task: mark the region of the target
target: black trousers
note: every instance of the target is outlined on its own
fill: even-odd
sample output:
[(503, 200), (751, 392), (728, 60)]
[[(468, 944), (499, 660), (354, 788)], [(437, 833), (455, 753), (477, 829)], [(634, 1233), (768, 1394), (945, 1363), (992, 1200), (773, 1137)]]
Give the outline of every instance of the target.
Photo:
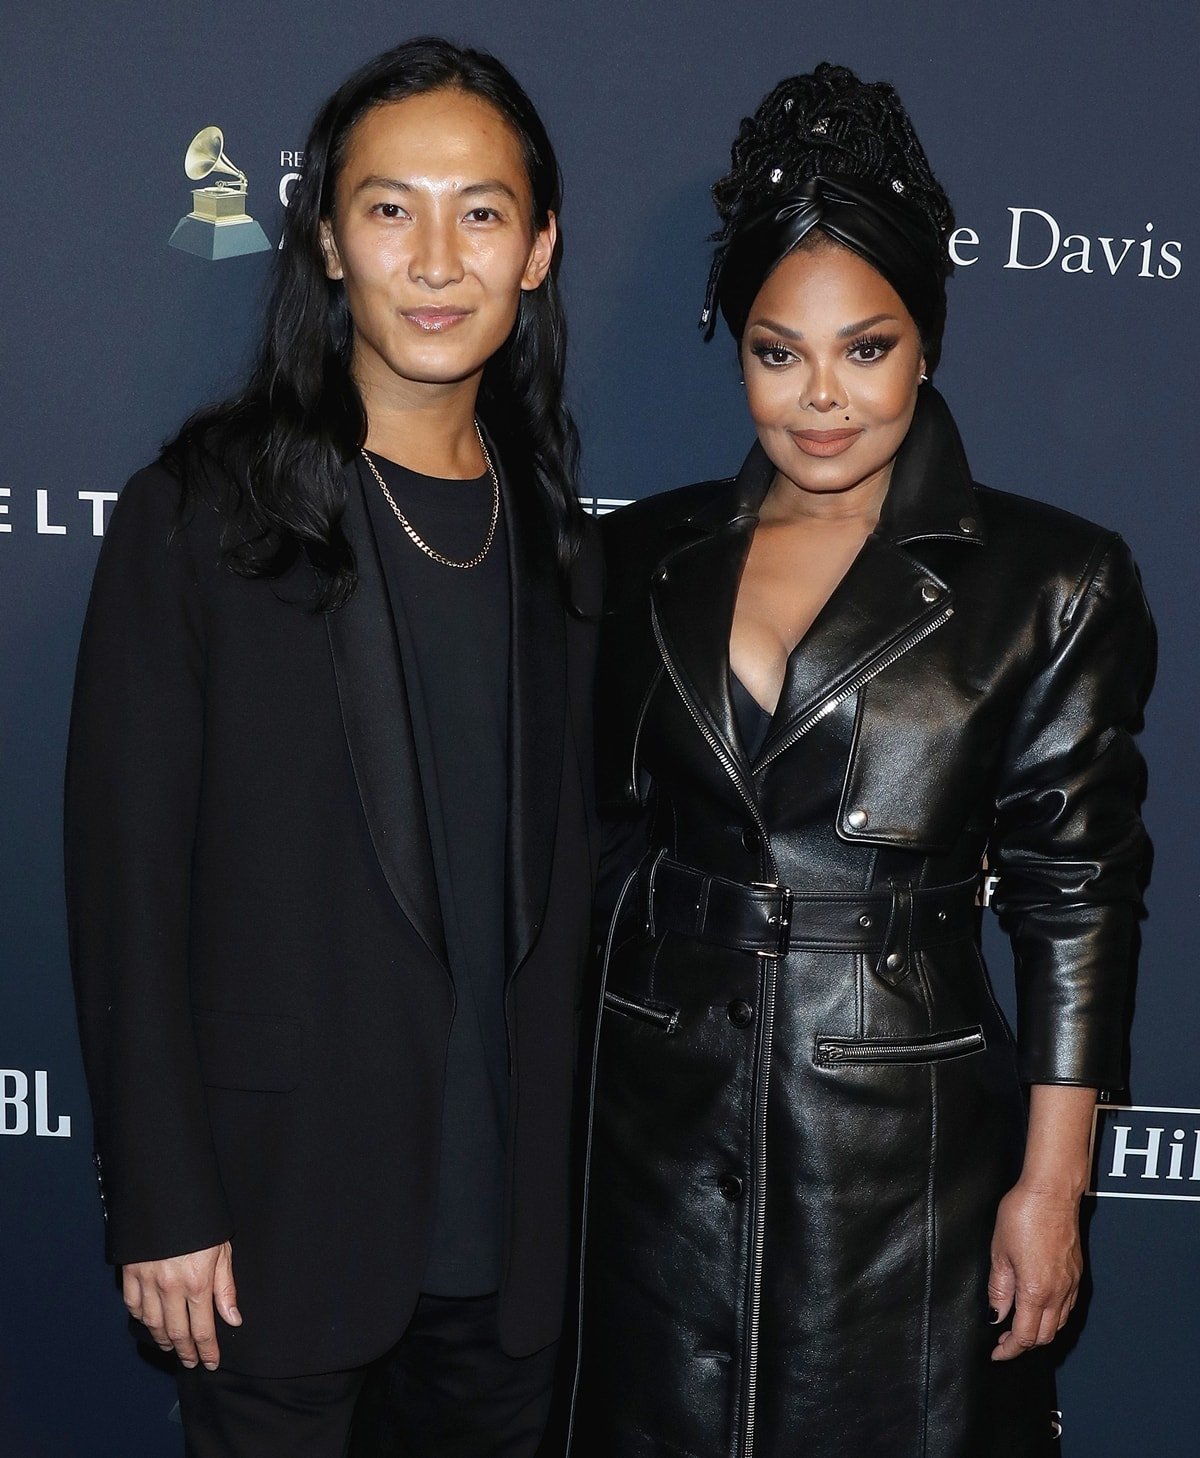
[(477, 1298), (422, 1297), (406, 1332), (394, 1348), (370, 1366), (343, 1372), (285, 1379), (256, 1378), (223, 1370), (179, 1369), (177, 1379), (187, 1458), (534, 1458), (546, 1424), (554, 1380), (556, 1344), (524, 1358), (509, 1358), (500, 1348), (497, 1333), (497, 1298), (493, 1295)]

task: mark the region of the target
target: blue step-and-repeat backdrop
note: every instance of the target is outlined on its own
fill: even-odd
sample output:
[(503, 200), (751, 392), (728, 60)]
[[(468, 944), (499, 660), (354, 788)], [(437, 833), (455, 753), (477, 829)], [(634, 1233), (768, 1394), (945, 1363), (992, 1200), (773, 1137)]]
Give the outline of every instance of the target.
[[(265, 277), (314, 106), (358, 63), (404, 36), (434, 30), (493, 49), (519, 74), (547, 118), (566, 172), (564, 275), (572, 319), (571, 391), (586, 442), (585, 490), (598, 508), (737, 467), (750, 438), (729, 342), (703, 347), (696, 326), (707, 269), (708, 195), (739, 119), (781, 75), (831, 58), (898, 85), (960, 217), (941, 389), (955, 410), (979, 479), (1055, 502), (1118, 528), (1134, 546), (1161, 629), (1161, 670), (1143, 742), (1150, 768), (1147, 814), (1156, 849), (1132, 1039), (1132, 1083), (1100, 1121), (1088, 1218), (1091, 1274), (1083, 1316), (1063, 1343), (1057, 1428), (1070, 1458), (1171, 1458), (1200, 1452), (1200, 1390), (1193, 1372), (1200, 1331), (1200, 989), (1188, 920), (1196, 911), (1198, 796), (1195, 666), (1200, 655), (1197, 367), (1200, 138), (1196, 81), (1200, 12), (1192, 0), (1136, 6), (1109, 0), (833, 4), (539, 0), (326, 4), (305, 0), (122, 0), (108, 4), (7, 0), (0, 15), (0, 143), (6, 166), (0, 305), (0, 1446), (4, 1458), (167, 1458), (182, 1451), (171, 1382), (129, 1343), (113, 1274), (105, 1266), (67, 964), (60, 863), (61, 782), (74, 655), (96, 553), (120, 486), (193, 406), (226, 390), (247, 357)], [(184, 151), (200, 129), (215, 126), (248, 182), (249, 253), (213, 260), (168, 243), (192, 203)], [(993, 969), (1006, 984), (1005, 947), (989, 928)]]

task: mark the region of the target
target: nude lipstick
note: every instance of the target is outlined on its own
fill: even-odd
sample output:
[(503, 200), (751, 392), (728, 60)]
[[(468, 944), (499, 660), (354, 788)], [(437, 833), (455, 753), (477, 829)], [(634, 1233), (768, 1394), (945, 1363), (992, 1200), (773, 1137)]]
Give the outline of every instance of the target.
[(819, 431), (814, 430), (790, 432), (792, 439), (800, 450), (811, 456), (825, 458), (836, 456), (848, 449), (862, 434), (861, 428)]

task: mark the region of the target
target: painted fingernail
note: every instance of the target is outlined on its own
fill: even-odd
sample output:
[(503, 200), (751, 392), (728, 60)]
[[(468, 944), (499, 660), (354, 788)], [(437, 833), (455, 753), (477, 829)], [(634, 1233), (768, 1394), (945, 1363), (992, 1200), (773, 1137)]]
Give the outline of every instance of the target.
[(989, 1323), (994, 1325), (998, 1323), (1000, 1319), (999, 1311), (994, 1306), (989, 1306), (988, 1311), (988, 1317)]

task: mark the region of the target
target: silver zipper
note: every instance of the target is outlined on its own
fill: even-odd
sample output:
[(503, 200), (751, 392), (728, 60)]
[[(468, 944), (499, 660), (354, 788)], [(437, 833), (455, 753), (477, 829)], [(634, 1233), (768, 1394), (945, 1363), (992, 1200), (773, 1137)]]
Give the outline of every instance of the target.
[(659, 1027), (668, 1033), (673, 1033), (677, 1028), (679, 1017), (679, 1010), (653, 1006), (624, 997), (614, 992), (606, 991), (603, 998), (604, 1004), (625, 1015), (641, 1020)]
[(925, 639), (954, 615), (954, 607), (947, 607), (919, 629), (882, 656), (862, 669), (836, 692), (800, 720), (786, 737), (766, 755), (758, 760), (754, 768), (756, 774), (779, 755), (792, 746), (797, 740), (880, 673), (886, 670), (908, 651)]
[[(755, 1099), (755, 1177), (753, 1186), (751, 1272), (747, 1319), (745, 1397), (740, 1458), (753, 1458), (765, 1216), (766, 1122), (778, 956), (767, 956)], [(652, 623), (661, 658), (676, 689), (700, 731), (743, 798), (760, 833), (771, 876), (778, 883), (778, 870), (766, 830), (754, 798), (747, 790), (735, 763), (695, 709), (667, 652), (656, 608), (651, 604)]]
[(895, 1041), (829, 1038), (818, 1038), (815, 1048), (816, 1063), (922, 1062), (957, 1056), (985, 1048), (986, 1042), (981, 1028), (975, 1027), (941, 1037), (929, 1037)]

